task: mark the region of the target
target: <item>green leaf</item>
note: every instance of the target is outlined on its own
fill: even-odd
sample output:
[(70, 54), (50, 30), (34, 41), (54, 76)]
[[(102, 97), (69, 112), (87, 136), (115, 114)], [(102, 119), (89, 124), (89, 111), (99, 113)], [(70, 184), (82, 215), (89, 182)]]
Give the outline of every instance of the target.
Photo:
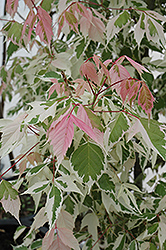
[(81, 145), (73, 154), (71, 160), (72, 163), (75, 171), (78, 171), (79, 176), (83, 176), (83, 180), (84, 182), (88, 182), (89, 181), (89, 177), (91, 177), (92, 180), (96, 180), (97, 179), (97, 175), (99, 175), (103, 169), (104, 160), (104, 156), (102, 151), (101, 148), (96, 145), (89, 142), (88, 143)]
[(150, 235), (154, 234), (157, 230), (159, 226), (159, 224), (158, 223), (154, 223), (152, 226), (148, 227), (148, 236), (150, 233)]
[(140, 27), (141, 29), (145, 29), (145, 22), (144, 24), (145, 14), (143, 12), (141, 18)]
[(164, 160), (166, 160), (166, 149), (164, 147), (166, 143), (165, 139), (165, 135), (163, 131), (160, 130), (161, 123), (160, 123), (157, 121), (153, 120), (149, 120), (145, 118), (140, 118), (140, 122), (141, 122), (149, 137), (152, 143)]
[(152, 243), (150, 243), (150, 250), (157, 250), (157, 247)]
[(10, 198), (14, 200), (17, 198), (18, 194), (18, 193), (12, 186), (12, 184), (5, 180), (3, 180), (2, 182), (1, 180), (0, 187), (0, 201), (5, 195), (5, 199), (7, 200), (10, 194)]
[(136, 240), (133, 240), (130, 244), (128, 249), (131, 250), (137, 250), (137, 244)]
[(7, 49), (7, 57), (8, 55), (7, 60), (8, 61), (10, 57), (11, 57), (13, 53), (19, 49), (19, 46), (15, 44), (14, 44), (11, 40)]
[(31, 250), (34, 250), (42, 246), (42, 240), (40, 239), (38, 240), (36, 240), (36, 241), (32, 243), (31, 248)]
[(56, 220), (62, 204), (62, 196), (61, 192), (56, 186), (52, 185), (52, 187), (51, 187), (49, 195), (47, 197), (46, 207), (47, 217), (49, 218), (49, 222), (51, 227), (54, 225)]
[(156, 193), (160, 196), (164, 197), (164, 196), (166, 192), (164, 185), (160, 184), (159, 183), (156, 187), (155, 192)]
[(155, 26), (149, 18), (147, 22), (149, 24), (148, 28), (149, 28), (150, 35), (153, 36), (158, 35), (158, 34), (157, 30)]
[(100, 178), (98, 181), (98, 183), (100, 186), (100, 188), (106, 191), (110, 191), (114, 190), (113, 191), (115, 190), (115, 186), (114, 184), (110, 179), (109, 175), (104, 173)]
[(61, 77), (59, 74), (53, 71), (49, 71), (51, 72), (47, 72), (44, 76), (46, 78), (56, 78), (56, 79)]
[(124, 11), (117, 19), (114, 24), (117, 28), (117, 25), (120, 29), (121, 28), (125, 25), (127, 24), (128, 20), (130, 20), (130, 16), (128, 12), (126, 11)]
[(46, 184), (42, 186), (33, 190), (33, 192), (37, 193), (42, 191), (49, 185), (47, 184)]
[(90, 119), (93, 129), (94, 127), (100, 130), (101, 131), (103, 131), (103, 127), (101, 125), (101, 121), (99, 117), (95, 115), (92, 111), (84, 106), (83, 108), (84, 108), (87, 114), (89, 119)]
[(3, 27), (2, 32), (3, 32), (7, 35), (8, 39), (12, 41), (15, 44), (20, 44), (20, 42), (22, 34), (22, 26), (23, 28), (22, 24), (19, 23), (15, 21), (16, 22), (9, 22)]
[(78, 59), (82, 54), (86, 44), (85, 43), (85, 39), (83, 39), (79, 42), (81, 43), (76, 47), (76, 55)]
[(114, 121), (109, 124), (110, 132), (109, 140), (113, 143), (117, 142), (123, 135), (128, 129), (129, 128), (127, 120), (125, 116), (121, 111), (117, 116), (116, 114)]
[(5, 83), (7, 79), (7, 73), (4, 67), (2, 67), (1, 70), (0, 75), (2, 78)]
[(51, 10), (52, 2), (54, 1), (50, 0), (43, 0), (41, 6), (42, 8), (48, 12)]
[(45, 163), (40, 165), (39, 165), (32, 168), (30, 171), (31, 174), (35, 174), (41, 170), (46, 164)]
[(68, 195), (64, 202), (64, 203), (66, 207), (66, 209), (65, 210), (71, 214), (75, 213), (74, 212), (75, 203), (74, 203), (69, 195)]
[(113, 250), (123, 250), (124, 248), (124, 244), (126, 239), (126, 235), (119, 234), (119, 235), (116, 239), (114, 245)]

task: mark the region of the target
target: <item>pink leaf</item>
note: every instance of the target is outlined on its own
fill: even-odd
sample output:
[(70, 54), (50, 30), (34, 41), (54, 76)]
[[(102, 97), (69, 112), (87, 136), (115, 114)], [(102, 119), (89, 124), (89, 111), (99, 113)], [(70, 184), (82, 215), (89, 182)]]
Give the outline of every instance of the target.
[(93, 16), (92, 18), (92, 22), (89, 30), (89, 37), (94, 41), (103, 42), (103, 39), (105, 27), (104, 23), (98, 18)]
[(69, 247), (74, 249), (75, 250), (80, 249), (79, 246), (78, 242), (74, 236), (72, 231), (67, 228), (58, 228), (58, 234), (62, 242), (67, 246), (69, 246)]
[(98, 83), (98, 76), (96, 71), (95, 66), (92, 62), (88, 61), (87, 61), (83, 63), (80, 68), (80, 73), (83, 77), (83, 75), (86, 76), (92, 81), (96, 83)]
[(65, 22), (64, 15), (61, 15), (58, 20), (58, 25), (59, 23), (58, 28), (58, 38), (64, 25), (64, 20)]
[(146, 68), (133, 60), (127, 56), (124, 57), (132, 64), (132, 66), (141, 74), (144, 72), (142, 71), (149, 72)]
[(40, 35), (39, 36), (42, 42), (46, 43), (46, 44), (50, 45), (51, 40), (53, 35), (52, 26), (52, 21), (50, 15), (43, 9), (42, 9), (39, 5), (37, 15), (39, 19), (39, 22), (37, 23), (36, 30), (36, 35)]
[[(87, 133), (91, 138), (102, 146), (103, 146), (103, 134), (98, 128), (98, 124), (94, 124), (96, 123), (93, 121), (93, 125), (92, 127), (92, 122), (89, 118), (86, 111), (85, 111), (84, 107), (80, 104), (80, 105), (77, 112), (77, 118), (79, 118), (79, 120), (83, 121), (87, 126), (88, 124), (88, 126), (91, 130), (92, 128), (93, 134), (89, 134), (80, 127), (83, 131)], [(93, 119), (94, 117), (95, 116), (92, 111), (90, 111), (92, 115), (93, 114)], [(94, 136), (95, 133), (95, 138)], [(92, 137), (93, 135), (93, 139)]]
[(49, 90), (49, 94), (48, 99), (49, 99), (51, 95), (52, 95), (55, 90), (56, 90), (56, 91), (58, 95), (62, 95), (63, 92), (66, 96), (69, 96), (70, 92), (69, 94), (69, 90), (66, 90), (65, 87), (64, 82), (58, 82), (58, 80), (54, 78), (53, 78), (49, 80), (51, 80), (51, 81), (55, 83), (55, 84), (51, 86)]
[(14, 199), (13, 200), (10, 196), (10, 194), (6, 200), (5, 195), (1, 200), (1, 202), (6, 213), (9, 212), (17, 219), (20, 224), (19, 218), (19, 214), (21, 202), (20, 201), (19, 196), (18, 196)]
[(24, 0), (24, 2), (29, 8), (30, 9), (34, 7), (34, 6), (31, 0)]
[(143, 109), (144, 109), (147, 114), (150, 115), (150, 113), (153, 107), (153, 103), (155, 99), (154, 98), (147, 86), (143, 81), (142, 86), (139, 92), (138, 99), (138, 103), (142, 108)]
[(78, 21), (76, 17), (73, 13), (69, 11), (65, 11), (65, 16), (64, 14), (65, 19), (68, 24), (72, 29), (73, 30), (78, 33)]
[(90, 127), (84, 122), (76, 117), (72, 115), (73, 122), (74, 122), (76, 126), (77, 126), (82, 130), (88, 135), (95, 141), (97, 141), (97, 139), (96, 135), (91, 127)]
[(46, 250), (50, 249), (51, 244), (52, 245), (54, 238), (55, 230), (53, 227), (51, 230), (47, 231), (47, 232), (44, 237), (42, 243), (42, 250)]
[(65, 115), (62, 120), (54, 126), (52, 124), (48, 132), (48, 140), (51, 141), (50, 144), (53, 145), (53, 149), (54, 153), (56, 156), (59, 164), (60, 164), (67, 151), (68, 148), (71, 144), (74, 134), (74, 129), (72, 115)]
[(64, 227), (70, 230), (73, 230), (74, 226), (74, 220), (72, 215), (63, 209), (61, 209), (61, 211), (58, 217), (57, 221), (56, 225), (57, 223), (57, 228), (62, 228)]
[(49, 249), (50, 250), (71, 250), (71, 248), (64, 244), (60, 238), (59, 237), (58, 235), (57, 237), (53, 242)]
[(85, 89), (89, 92), (91, 93), (91, 90), (87, 82), (82, 79), (77, 79), (72, 82), (78, 83), (78, 85), (75, 91), (75, 94), (78, 96), (80, 96), (84, 94)]
[(18, 0), (7, 0), (6, 7), (6, 11), (11, 15), (9, 16), (14, 17), (15, 14), (17, 10), (18, 4)]
[(113, 86), (112, 85), (112, 89), (116, 89), (117, 93), (120, 94), (120, 87), (119, 87), (121, 83), (120, 82), (120, 81), (127, 80), (127, 78), (131, 77), (130, 76), (129, 72), (127, 70), (124, 66), (118, 64), (114, 64), (109, 71), (111, 82), (112, 84), (118, 82), (118, 83)]
[(33, 9), (31, 9), (25, 22), (22, 30), (22, 34), (21, 39), (22, 39), (25, 33), (27, 26), (29, 27), (28, 36), (28, 42), (29, 42), (32, 32), (34, 28), (37, 17), (34, 12)]
[(140, 82), (132, 79), (127, 79), (129, 80), (124, 80), (121, 82), (120, 91), (120, 95), (124, 103), (125, 100), (130, 101), (130, 104), (135, 100), (138, 93), (138, 91), (140, 87)]
[(76, 6), (76, 10), (80, 15), (84, 17), (90, 22), (92, 21), (92, 15), (93, 17), (92, 12), (91, 10), (86, 8), (83, 4), (79, 3), (77, 3)]
[(81, 104), (80, 105), (77, 112), (77, 118), (81, 120), (87, 125), (91, 128), (92, 128), (92, 125), (90, 120), (85, 110)]
[(79, 22), (80, 26), (80, 30), (82, 34), (82, 35), (86, 37), (88, 35), (91, 24), (89, 20), (83, 16), (82, 16)]

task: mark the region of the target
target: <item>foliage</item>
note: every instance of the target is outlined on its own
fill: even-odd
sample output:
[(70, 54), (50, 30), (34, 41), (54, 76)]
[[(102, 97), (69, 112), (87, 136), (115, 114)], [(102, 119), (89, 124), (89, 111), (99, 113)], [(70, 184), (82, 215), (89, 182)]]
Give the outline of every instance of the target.
[[(163, 54), (165, 46), (165, 34), (163, 4), (159, 5), (160, 9), (150, 10), (144, 1), (95, 1), (60, 1), (46, 0), (41, 1), (23, 0), (29, 11), (27, 17), (20, 22), (16, 18), (19, 11), (19, 0), (8, 0), (5, 8), (12, 18), (6, 22), (1, 31), (6, 36), (8, 43), (6, 64), (1, 67), (0, 74), (2, 81), (1, 89), (2, 97), (11, 100), (14, 94), (19, 94), (19, 99), (16, 106), (9, 111), (9, 115), (18, 115), (13, 119), (0, 119), (0, 126), (2, 134), (0, 153), (2, 158), (21, 144), (21, 152), (15, 163), (19, 168), (19, 178), (11, 183), (3, 179), (0, 184), (1, 202), (5, 210), (10, 212), (19, 221), (20, 199), (19, 187), (25, 178), (27, 185), (27, 189), (23, 194), (29, 194), (34, 198), (36, 215), (32, 224), (26, 235), (22, 244), (13, 249), (64, 249), (80, 249), (80, 244), (86, 249), (119, 249), (166, 249), (166, 220), (165, 211), (166, 191), (165, 172), (153, 186), (152, 193), (138, 188), (136, 180), (133, 180), (133, 170), (138, 160), (142, 173), (146, 178), (147, 168), (157, 169), (159, 160), (166, 161), (166, 126), (157, 120), (160, 110), (164, 113), (165, 103), (164, 85), (165, 75), (165, 60), (151, 61), (149, 57), (149, 49)], [(36, 239), (37, 230), (47, 223), (49, 228), (43, 240)], [(26, 228), (20, 226), (14, 235), (15, 240), (23, 233)], [(157, 68), (160, 74), (156, 80), (151, 72)], [(42, 194), (46, 194), (46, 203), (40, 208)], [(18, 51), (26, 51), (27, 56), (16, 56)], [(152, 179), (147, 183), (151, 187), (156, 180)]]

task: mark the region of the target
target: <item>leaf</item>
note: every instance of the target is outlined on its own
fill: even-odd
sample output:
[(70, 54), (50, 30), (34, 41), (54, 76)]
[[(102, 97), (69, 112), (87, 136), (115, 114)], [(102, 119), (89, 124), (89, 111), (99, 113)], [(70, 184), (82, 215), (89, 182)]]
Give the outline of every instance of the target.
[(77, 59), (81, 56), (83, 52), (86, 45), (84, 37), (76, 47), (76, 51), (75, 49), (76, 53)]
[(99, 42), (104, 43), (103, 39), (104, 35), (103, 31), (105, 30), (105, 26), (103, 22), (98, 18), (94, 16), (92, 16), (92, 22), (89, 29), (89, 38), (93, 40), (94, 41), (95, 41)]
[(39, 228), (40, 228), (48, 221), (45, 211), (45, 207), (42, 207), (35, 216), (34, 219), (34, 220), (28, 233), (29, 236), (31, 233)]
[(90, 176), (92, 180), (96, 180), (98, 175), (100, 174), (102, 169), (103, 169), (104, 160), (104, 156), (102, 151), (101, 148), (94, 144), (88, 142), (88, 143), (81, 145), (73, 154), (71, 160), (73, 166), (75, 171), (78, 171), (79, 176), (83, 176), (83, 180), (84, 182), (88, 182), (90, 178), (89, 178)]
[(23, 27), (22, 24), (19, 23), (15, 21), (16, 22), (8, 22), (2, 29), (2, 33), (4, 33), (7, 37), (7, 38), (13, 42), (13, 44), (19, 45), (21, 44), (22, 28)]
[(7, 0), (6, 7), (6, 11), (11, 15), (9, 16), (14, 17), (15, 13), (17, 12), (18, 4), (18, 0)]
[(138, 72), (140, 74), (144, 73), (143, 72), (143, 71), (148, 72), (149, 72), (144, 66), (136, 62), (127, 56), (124, 57), (131, 63), (131, 64)]
[(99, 220), (96, 214), (94, 213), (88, 213), (83, 219), (81, 223), (81, 229), (82, 229), (87, 226), (88, 226), (88, 230), (90, 236), (91, 234), (93, 239), (95, 242), (98, 240), (98, 234)]
[(164, 208), (165, 211), (166, 207), (166, 196), (165, 194), (163, 198), (162, 196), (162, 199), (160, 201), (156, 210), (156, 214), (157, 213), (161, 212)]
[(148, 230), (148, 236), (149, 234), (152, 235), (158, 230), (159, 225), (158, 221), (157, 223), (155, 223), (151, 226), (147, 228)]
[(126, 239), (126, 235), (125, 234), (123, 235), (124, 234), (119, 234), (114, 243), (114, 245), (113, 250), (123, 250), (124, 248), (125, 241)]
[(11, 40), (7, 49), (7, 57), (8, 55), (7, 60), (8, 61), (10, 57), (11, 57), (13, 53), (19, 49), (19, 46), (15, 44), (14, 44)]
[(137, 244), (136, 240), (133, 240), (130, 244), (128, 250), (137, 250), (138, 248), (137, 249)]
[(139, 132), (141, 133), (144, 140), (148, 147), (152, 149), (157, 153), (165, 160), (166, 158), (166, 152), (165, 145), (166, 143), (165, 138), (165, 134), (161, 129), (161, 123), (160, 123), (157, 121), (153, 120), (149, 120), (145, 118), (139, 118), (141, 119), (137, 119), (137, 120), (131, 128), (130, 128), (128, 136), (128, 141), (136, 134)]
[(62, 205), (63, 200), (61, 191), (55, 186), (53, 184), (47, 197), (47, 199), (45, 208), (46, 214), (47, 212), (47, 217), (49, 221), (50, 228), (53, 228), (51, 227), (55, 226), (55, 221), (56, 221)]
[(10, 183), (4, 180), (0, 182), (0, 200), (4, 209), (7, 212), (5, 213), (10, 212), (18, 221), (20, 224), (19, 217), (19, 213), (21, 204), (20, 201), (18, 194), (18, 192), (14, 189)]
[(37, 17), (38, 16), (34, 13), (33, 9), (30, 9), (30, 11), (27, 17), (25, 22), (24, 23), (22, 31), (21, 39), (22, 39), (26, 31), (28, 25), (28, 37), (27, 42), (28, 42), (30, 41), (32, 32), (34, 29)]
[(84, 94), (85, 90), (86, 89), (90, 94), (91, 92), (91, 90), (87, 82), (82, 79), (77, 79), (72, 82), (78, 83), (78, 85), (75, 91), (75, 94), (78, 96), (80, 96)]
[(0, 150), (0, 153), (1, 157), (2, 157), (8, 154), (15, 148), (20, 144), (21, 144), (22, 140), (25, 136), (24, 129), (21, 130), (21, 126), (22, 122), (26, 115), (27, 114), (21, 114), (21, 115), (16, 118), (16, 119), (12, 121), (8, 120), (8, 125), (1, 129), (2, 135), (2, 146)]
[(90, 119), (91, 124), (93, 128), (97, 128), (98, 129), (102, 132), (103, 132), (103, 127), (102, 127), (100, 118), (92, 111), (88, 108), (84, 106), (82, 106), (85, 110), (89, 119)]
[(96, 83), (97, 85), (98, 81), (98, 76), (96, 71), (95, 66), (92, 62), (88, 61), (87, 61), (83, 63), (80, 68), (80, 73), (83, 77), (83, 75), (88, 78), (92, 81)]
[(73, 216), (62, 208), (57, 220), (57, 227), (60, 228), (66, 228), (70, 230), (73, 230), (74, 226), (74, 220)]
[(127, 79), (129, 80), (123, 80), (120, 85), (120, 95), (124, 103), (126, 100), (126, 102), (130, 102), (130, 106), (135, 99), (136, 99), (140, 86), (140, 81), (138, 81), (131, 79)]
[(146, 113), (150, 116), (151, 111), (153, 107), (153, 103), (155, 99), (154, 98), (149, 89), (145, 83), (142, 83), (142, 86), (139, 92), (138, 99), (138, 103)]
[[(165, 134), (161, 129), (161, 123), (160, 123), (157, 121), (153, 120), (149, 120), (145, 118), (140, 118), (140, 121), (142, 125), (146, 131), (147, 135), (148, 135), (151, 142), (154, 146), (156, 149), (155, 151), (161, 155), (164, 160), (166, 159), (166, 151), (165, 147), (166, 143), (165, 138)], [(147, 143), (146, 138), (146, 137), (144, 137), (144, 138)]]
[(128, 12), (127, 11), (123, 11), (123, 13), (119, 15), (119, 16), (116, 20), (114, 24), (117, 28), (117, 25), (120, 29), (121, 28), (126, 25), (129, 21), (130, 20), (130, 16)]
[(75, 15), (69, 11), (65, 11), (65, 12), (64, 16), (67, 23), (68, 23), (72, 30), (74, 30), (77, 34), (78, 32), (78, 21)]
[(112, 190), (115, 191), (115, 187), (114, 183), (110, 180), (110, 178), (108, 174), (104, 173), (100, 178), (98, 181), (98, 183), (101, 189), (106, 190), (104, 191), (109, 191), (111, 192)]
[(145, 22), (144, 24), (145, 14), (143, 13), (142, 12), (138, 21), (135, 26), (134, 31), (134, 37), (139, 46), (140, 46), (140, 44), (144, 36), (145, 30)]
[(55, 155), (56, 155), (58, 162), (59, 165), (63, 159), (63, 158), (66, 153), (68, 148), (71, 144), (74, 134), (74, 129), (72, 116), (65, 115), (62, 120), (57, 123), (56, 125), (56, 122), (54, 127), (54, 121), (52, 124), (48, 132), (48, 140), (51, 141), (50, 144), (53, 145), (53, 150)]
[(37, 15), (39, 19), (39, 20), (36, 27), (36, 35), (39, 35), (40, 38), (42, 42), (43, 42), (49, 45), (50, 47), (50, 43), (53, 36), (52, 25), (52, 21), (50, 15), (43, 9), (39, 6), (38, 8)]
[(72, 231), (67, 228), (58, 228), (58, 235), (62, 242), (67, 246), (75, 250), (80, 250), (78, 242), (74, 236)]
[(52, 4), (52, 0), (43, 0), (41, 6), (45, 11), (49, 12), (51, 10)]
[(164, 241), (165, 243), (166, 237), (166, 233), (165, 235), (166, 229), (166, 219), (165, 215), (160, 215), (162, 216), (159, 216), (160, 221), (159, 223), (158, 236), (161, 250), (163, 246)]
[(128, 129), (129, 127), (128, 122), (125, 116), (122, 112), (121, 112), (116, 115), (114, 120), (109, 124), (109, 141), (110, 139), (111, 143), (114, 143), (118, 141), (122, 138), (124, 134)]
[(47, 231), (43, 239), (42, 244), (42, 250), (48, 250), (48, 247), (50, 250), (50, 247), (52, 244), (54, 240), (55, 230), (53, 227), (51, 230)]
[(49, 249), (50, 250), (71, 250), (71, 248), (63, 243), (61, 239), (59, 238), (61, 237), (57, 237), (53, 242)]

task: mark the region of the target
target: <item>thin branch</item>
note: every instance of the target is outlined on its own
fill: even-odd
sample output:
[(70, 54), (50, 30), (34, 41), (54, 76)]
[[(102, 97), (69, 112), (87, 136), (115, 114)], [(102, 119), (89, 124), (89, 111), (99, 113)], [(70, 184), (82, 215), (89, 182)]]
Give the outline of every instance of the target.
[(91, 88), (91, 90), (94, 96), (96, 95), (91, 85), (91, 83), (90, 83), (88, 78), (86, 74), (85, 76), (90, 88)]
[(22, 159), (34, 148), (41, 142), (38, 142), (32, 147), (24, 154), (10, 167), (2, 174), (1, 173), (0, 178), (1, 180), (3, 176), (9, 171), (11, 170), (9, 169), (11, 169)]

